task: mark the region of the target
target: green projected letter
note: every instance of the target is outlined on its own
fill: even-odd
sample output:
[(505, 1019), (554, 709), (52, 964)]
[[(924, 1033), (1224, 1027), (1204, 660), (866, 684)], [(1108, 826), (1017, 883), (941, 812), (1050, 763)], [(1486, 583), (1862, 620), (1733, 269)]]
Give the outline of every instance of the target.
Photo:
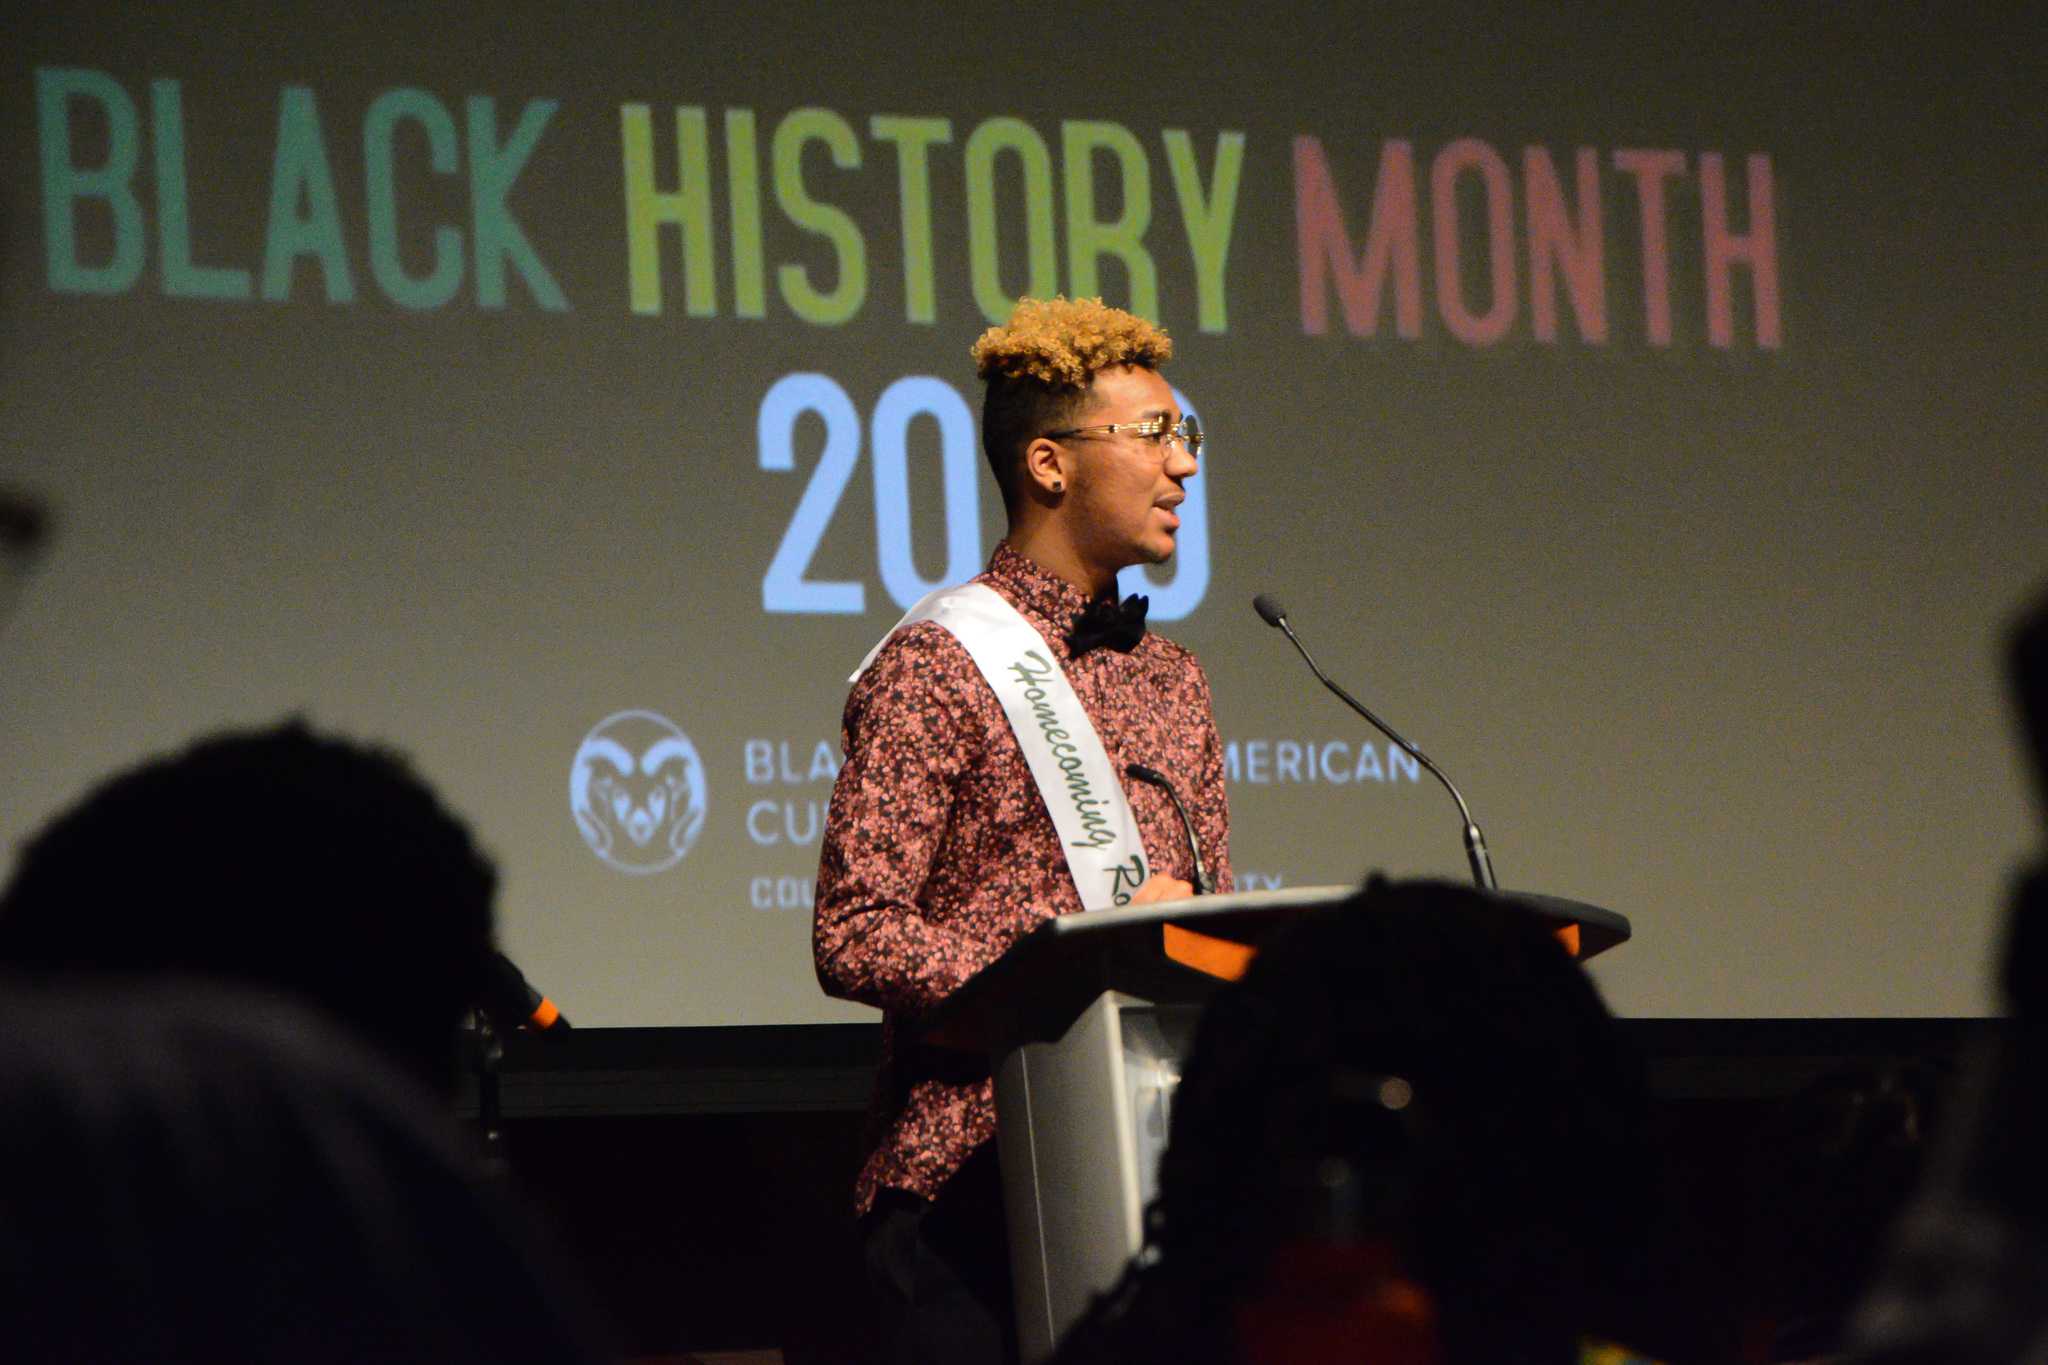
[(176, 80), (160, 79), (151, 83), (159, 239), (165, 294), (181, 297), (227, 299), (248, 299), (251, 294), (251, 277), (247, 269), (197, 266), (192, 263), (188, 203), (188, 186), (180, 86)]
[(843, 210), (812, 200), (802, 181), (802, 155), (806, 142), (824, 142), (835, 166), (855, 170), (862, 162), (856, 134), (844, 118), (829, 109), (807, 108), (793, 111), (779, 125), (773, 139), (772, 154), (777, 202), (791, 221), (831, 241), (838, 261), (838, 283), (830, 292), (819, 292), (810, 282), (808, 269), (799, 264), (779, 266), (776, 277), (785, 302), (797, 316), (816, 325), (838, 325), (857, 314), (866, 294), (865, 246), (859, 228)]
[(760, 203), (758, 143), (754, 110), (736, 107), (726, 110), (725, 123), (735, 316), (756, 319), (765, 317), (765, 272)]
[(424, 90), (402, 87), (379, 94), (366, 113), (363, 133), (370, 257), (374, 277), (385, 295), (403, 307), (420, 310), (437, 308), (447, 303), (459, 288), (463, 272), (463, 238), (460, 229), (445, 224), (434, 227), (433, 265), (426, 277), (415, 277), (406, 272), (399, 247), (394, 169), (396, 127), (402, 119), (417, 123), (426, 134), (431, 170), (446, 176), (459, 170), (459, 142), (451, 114), (439, 100)]
[(496, 142), (495, 102), (490, 96), (471, 96), (466, 103), (471, 172), (471, 197), (477, 299), (482, 307), (503, 308), (506, 301), (504, 262), (511, 261), (544, 311), (566, 311), (570, 305), (507, 208), (505, 201), (558, 103), (551, 99), (533, 99), (527, 103), (510, 138), (502, 148)]
[[(1156, 321), (1158, 317), (1157, 267), (1142, 241), (1151, 219), (1149, 166), (1143, 148), (1131, 131), (1114, 122), (1070, 121), (1062, 123), (1062, 157), (1067, 207), (1069, 282), (1075, 296), (1093, 296), (1101, 294), (1097, 265), (1102, 256), (1114, 256), (1124, 264), (1128, 282), (1130, 311)], [(1117, 218), (1106, 222), (1097, 216), (1095, 204), (1095, 155), (1106, 151), (1114, 157), (1121, 177), (1121, 210)]]
[[(63, 293), (116, 294), (133, 287), (144, 266), (143, 215), (132, 185), (139, 158), (139, 121), (135, 104), (119, 83), (105, 73), (86, 69), (42, 67), (36, 70), (38, 127), (48, 287)], [(75, 98), (97, 103), (107, 122), (109, 143), (106, 164), (92, 169), (77, 167), (72, 156), (69, 102)], [(90, 266), (79, 261), (74, 206), (81, 199), (101, 199), (113, 218), (113, 253), (106, 265)]]
[(1022, 175), (1029, 270), (1027, 294), (1047, 298), (1058, 291), (1050, 153), (1040, 135), (1021, 119), (1000, 116), (982, 122), (970, 136), (965, 147), (971, 279), (976, 302), (991, 323), (1005, 322), (1016, 303), (1004, 290), (1001, 278), (1001, 259), (996, 220), (994, 161), (1001, 152), (1015, 153)]
[(1228, 329), (1225, 273), (1245, 151), (1245, 134), (1236, 130), (1218, 133), (1212, 184), (1205, 204), (1192, 141), (1186, 130), (1170, 129), (1163, 134), (1170, 170), (1185, 225), (1196, 274), (1199, 329), (1205, 333), (1223, 333)]
[(949, 119), (877, 115), (870, 119), (870, 136), (897, 145), (904, 256), (906, 318), (915, 323), (933, 323), (936, 315), (929, 158), (930, 146), (951, 143), (951, 124)]
[[(353, 302), (355, 295), (344, 247), (333, 178), (325, 151), (313, 90), (304, 86), (287, 86), (281, 92), (261, 290), (265, 300), (284, 300), (290, 295), (295, 258), (311, 254), (321, 266), (329, 303)], [(302, 199), (306, 212), (299, 214)]]
[(659, 229), (665, 222), (678, 225), (683, 238), (685, 312), (692, 317), (715, 317), (718, 311), (712, 236), (708, 141), (704, 108), (678, 105), (675, 112), (677, 139), (678, 189), (670, 194), (655, 189), (653, 138), (649, 106), (631, 103), (621, 106), (621, 143), (625, 186), (630, 300), (633, 313), (658, 316), (663, 310)]

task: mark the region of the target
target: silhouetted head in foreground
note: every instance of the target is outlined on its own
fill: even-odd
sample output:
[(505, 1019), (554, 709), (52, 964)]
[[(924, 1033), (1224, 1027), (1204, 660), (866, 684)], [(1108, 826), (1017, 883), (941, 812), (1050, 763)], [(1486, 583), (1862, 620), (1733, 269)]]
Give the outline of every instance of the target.
[(1576, 1359), (1578, 1334), (1597, 1327), (1600, 1296), (1636, 1249), (1631, 1220), (1645, 1104), (1640, 1074), (1591, 984), (1546, 929), (1494, 897), (1451, 885), (1375, 883), (1344, 904), (1307, 915), (1209, 1005), (1177, 1092), (1149, 1235), (1159, 1259), (1096, 1309), (1093, 1341), (1080, 1337), (1061, 1359), (1253, 1360), (1410, 1359), (1486, 1365)]
[(580, 1290), (497, 1182), (484, 1177), (437, 1104), (319, 1014), (284, 1000), (184, 982), (28, 988), (0, 977), (0, 1338), (0, 1356), (23, 1365), (100, 1361), (235, 1362), (318, 1365), (381, 1361), (554, 1365), (597, 1360)]
[(453, 1082), (456, 1034), (490, 951), (495, 874), (468, 832), (401, 758), (389, 751), (318, 735), (296, 720), (273, 728), (215, 736), (109, 779), (29, 843), (0, 902), (0, 963), (37, 978), (170, 973), (242, 982), (281, 991), (324, 1007), (419, 1077), (444, 1090)]

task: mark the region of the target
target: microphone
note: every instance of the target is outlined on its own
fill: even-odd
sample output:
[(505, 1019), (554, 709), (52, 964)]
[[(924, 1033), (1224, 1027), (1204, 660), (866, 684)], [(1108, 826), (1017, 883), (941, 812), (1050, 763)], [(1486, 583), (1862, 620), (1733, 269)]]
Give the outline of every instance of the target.
[(1285, 608), (1269, 594), (1258, 594), (1253, 600), (1254, 609), (1265, 623), (1282, 630), (1321, 683), (1349, 707), (1411, 756), (1443, 785), (1457, 805), (1463, 821), (1463, 839), (1475, 886), (1494, 891), (1497, 885), (1482, 831), (1473, 820), (1465, 801), (1447, 776), (1422, 752), (1325, 674), (1289, 625)]
[(480, 1007), (502, 1034), (518, 1027), (537, 1033), (570, 1030), (570, 1022), (553, 1003), (529, 983), (519, 968), (503, 952), (493, 951), (486, 967)]
[(1198, 835), (1190, 815), (1171, 781), (1162, 773), (1145, 765), (1133, 762), (1127, 765), (1125, 771), (1128, 776), (1158, 787), (1167, 794), (1183, 825), (1191, 855), (1193, 874), (1193, 887), (1195, 894), (1211, 894), (1215, 885), (1208, 875), (1203, 862)]

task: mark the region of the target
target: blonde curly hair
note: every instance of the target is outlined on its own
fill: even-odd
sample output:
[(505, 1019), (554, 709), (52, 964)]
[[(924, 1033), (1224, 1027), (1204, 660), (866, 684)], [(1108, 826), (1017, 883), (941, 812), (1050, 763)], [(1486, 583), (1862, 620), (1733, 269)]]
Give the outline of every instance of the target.
[(1132, 313), (1105, 305), (1100, 298), (1067, 299), (1059, 295), (1051, 299), (1019, 299), (1007, 324), (985, 330), (970, 351), (981, 380), (1028, 379), (1052, 389), (1085, 389), (1100, 371), (1129, 364), (1153, 369), (1172, 357), (1172, 340), (1162, 328)]
[(1161, 328), (1131, 313), (1105, 305), (1099, 298), (1069, 300), (1059, 295), (1047, 300), (1020, 298), (1007, 324), (986, 330), (970, 349), (979, 377), (986, 382), (981, 423), (982, 447), (1007, 509), (1016, 511), (1021, 453), (1032, 439), (1072, 422), (1088, 406), (1093, 380), (1103, 371), (1126, 365), (1155, 369), (1172, 356), (1172, 341)]

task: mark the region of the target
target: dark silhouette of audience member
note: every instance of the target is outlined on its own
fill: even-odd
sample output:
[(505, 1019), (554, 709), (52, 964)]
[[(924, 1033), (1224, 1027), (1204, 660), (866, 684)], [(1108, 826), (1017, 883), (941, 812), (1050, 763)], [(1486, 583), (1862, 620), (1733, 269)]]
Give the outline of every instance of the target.
[(1646, 1103), (1641, 1073), (1588, 980), (1547, 931), (1487, 894), (1438, 883), (1375, 883), (1344, 904), (1307, 915), (1208, 1006), (1176, 1095), (1156, 1206), (1148, 1212), (1149, 1264), (1135, 1269), (1062, 1341), (1059, 1362), (1442, 1362), (1475, 1365), (1576, 1361), (1581, 1333), (1601, 1327), (1603, 1293), (1627, 1281), (1623, 1263), (1641, 1245), (1635, 1220)]
[(73, 985), (60, 991), (0, 982), (0, 1358), (24, 1364), (131, 1361), (320, 1365), (396, 1361), (509, 1365), (596, 1361), (576, 1295), (495, 1183), (482, 1179), (433, 1098), (317, 1014), (278, 997), (169, 982)]
[(1900, 1063), (1877, 1069), (1824, 1075), (1778, 1107), (1760, 1126), (1751, 1144), (1746, 1270), (1757, 1338), (1769, 1362), (1796, 1362), (1836, 1356), (1845, 1349), (1848, 1316), (1875, 1269), (1888, 1232), (1921, 1175), (1936, 1117), (1940, 1074), (1928, 1063)]
[(176, 972), (268, 987), (319, 1005), (413, 1073), (446, 1092), (455, 1082), (459, 1022), (477, 994), (490, 955), (496, 874), (467, 831), (399, 755), (321, 734), (294, 720), (272, 728), (213, 736), (108, 780), (34, 837), (0, 900), (0, 964), (35, 978)]
[[(1852, 1359), (1862, 1365), (2042, 1365), (2048, 1357), (2048, 1139), (2048, 858), (2038, 858), (2014, 887), (2006, 927), (1999, 981), (2008, 1016), (1973, 1056), (1923, 1185), (1915, 1194), (1893, 1239), (1885, 1265), (1852, 1320)], [(2038, 597), (2013, 632), (2009, 654), (2010, 676), (2034, 770), (2038, 808), (2048, 816), (2048, 596)]]

